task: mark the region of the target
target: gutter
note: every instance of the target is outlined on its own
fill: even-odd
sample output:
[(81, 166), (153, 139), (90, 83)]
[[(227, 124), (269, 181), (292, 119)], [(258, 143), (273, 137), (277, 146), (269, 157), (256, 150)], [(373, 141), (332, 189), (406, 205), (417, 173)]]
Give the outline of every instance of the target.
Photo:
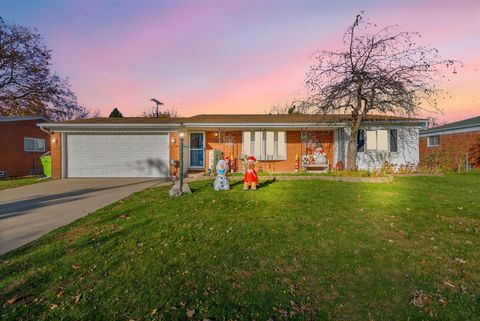
[(46, 133), (50, 135), (51, 136), (52, 136), (52, 132), (47, 130), (43, 128), (41, 123), (37, 124), (37, 125), (41, 131)]

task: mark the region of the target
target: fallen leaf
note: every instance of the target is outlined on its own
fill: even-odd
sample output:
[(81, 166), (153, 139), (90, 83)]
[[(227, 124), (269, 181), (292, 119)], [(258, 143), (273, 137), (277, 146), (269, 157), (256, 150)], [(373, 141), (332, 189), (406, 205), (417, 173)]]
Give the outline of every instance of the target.
[(438, 302), (439, 300), (439, 303), (443, 304), (441, 305), (446, 305), (447, 303), (446, 299), (440, 296)]
[(186, 316), (190, 318), (192, 318), (195, 313), (195, 309), (187, 309)]
[(431, 301), (431, 297), (427, 295), (421, 290), (415, 290), (414, 293), (414, 295), (410, 302), (410, 304), (411, 304), (417, 307), (423, 307)]
[(63, 289), (59, 291), (56, 296), (58, 297), (56, 298), (60, 298), (63, 297), (64, 293), (65, 293)]
[(50, 307), (51, 310), (55, 310), (58, 306), (57, 304), (52, 304)]
[(457, 287), (453, 284), (447, 281), (446, 282), (445, 280), (444, 285), (446, 285), (453, 288)]
[(11, 305), (12, 304), (14, 304), (20, 300), (20, 297), (14, 297), (12, 298), (8, 300), (7, 299), (7, 303)]
[(151, 316), (153, 316), (157, 314), (157, 309), (156, 308), (151, 311)]
[(80, 300), (81, 296), (81, 294), (77, 294), (75, 297), (75, 304), (78, 304)]
[(463, 264), (467, 263), (467, 261), (459, 258), (455, 258), (455, 261), (460, 262), (458, 263)]
[(78, 270), (80, 267), (80, 265), (79, 264), (75, 264), (71, 266), (74, 270)]

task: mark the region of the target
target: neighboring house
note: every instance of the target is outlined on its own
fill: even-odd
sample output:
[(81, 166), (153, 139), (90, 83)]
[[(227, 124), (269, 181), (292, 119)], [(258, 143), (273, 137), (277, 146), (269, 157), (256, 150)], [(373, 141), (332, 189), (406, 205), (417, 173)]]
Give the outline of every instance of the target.
[[(346, 151), (348, 136), (348, 115), (256, 115), (200, 115), (183, 118), (101, 118), (53, 123), (46, 123), (38, 125), (52, 132), (52, 176), (56, 178), (69, 177), (165, 177), (173, 174), (175, 170), (170, 161), (180, 160), (179, 133), (184, 135), (184, 171), (204, 171), (211, 167), (212, 150), (221, 150), (225, 156), (232, 156), (234, 170), (241, 170), (241, 162), (238, 157), (242, 154), (254, 155), (259, 160), (258, 169), (275, 172), (294, 172), (296, 167), (296, 159), (310, 153), (321, 144), (327, 155), (328, 162), (332, 168), (340, 164), (346, 165)], [(417, 164), (419, 160), (418, 139), (419, 130), (426, 125), (426, 120), (388, 116), (367, 115), (358, 148), (358, 165), (360, 169), (373, 169), (382, 166), (385, 160), (397, 165)]]
[(40, 116), (22, 116), (4, 117), (0, 116), (0, 177), (12, 177), (44, 174), (40, 160), (40, 156), (50, 149), (50, 136), (42, 130), (36, 125), (48, 121), (47, 119)]
[(453, 167), (463, 166), (467, 157), (470, 165), (479, 168), (480, 164), (477, 147), (480, 143), (480, 116), (475, 117), (420, 131), (420, 150), (422, 161), (434, 161), (448, 164)]

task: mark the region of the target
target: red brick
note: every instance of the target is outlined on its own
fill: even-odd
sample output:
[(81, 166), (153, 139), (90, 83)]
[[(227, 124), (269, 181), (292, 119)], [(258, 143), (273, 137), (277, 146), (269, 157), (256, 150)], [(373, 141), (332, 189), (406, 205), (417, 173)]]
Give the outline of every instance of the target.
[(50, 135), (40, 130), (38, 126), (39, 120), (23, 120), (17, 121), (0, 122), (0, 170), (7, 170), (7, 175), (12, 177), (29, 175), (32, 169), (43, 169), (39, 158), (45, 152), (24, 152), (24, 138), (34, 138), (45, 139), (45, 151), (50, 150)]
[(427, 137), (421, 137), (419, 145), (420, 153), (420, 160), (425, 161), (430, 157), (437, 154), (440, 162), (445, 162), (452, 167), (456, 167), (455, 158), (460, 157), (464, 157), (468, 152), (469, 156), (469, 161), (475, 168), (480, 168), (480, 162), (479, 162), (473, 158), (473, 150), (476, 144), (478, 144), (480, 137), (480, 131), (474, 131), (470, 132), (458, 133), (440, 135), (440, 146), (427, 147)]

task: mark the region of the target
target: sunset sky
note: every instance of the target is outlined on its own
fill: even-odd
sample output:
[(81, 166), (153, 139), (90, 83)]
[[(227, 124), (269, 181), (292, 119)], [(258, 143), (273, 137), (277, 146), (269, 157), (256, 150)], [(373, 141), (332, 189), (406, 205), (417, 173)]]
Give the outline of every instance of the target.
[(372, 21), (380, 25), (400, 24), (402, 29), (422, 32), (424, 44), (437, 47), (443, 57), (461, 60), (465, 66), (454, 78), (442, 87), (451, 92), (452, 98), (440, 101), (445, 113), (438, 117), (445, 122), (480, 115), (480, 1), (296, 1), (185, 1), (179, 2), (139, 1), (42, 1), (0, 0), (0, 16), (8, 22), (37, 28), (53, 53), (55, 71), (69, 79), (80, 103), (100, 111), (105, 117), (116, 106), (127, 116), (136, 116), (151, 106), (150, 98), (154, 97), (164, 102), (167, 107), (176, 107), (183, 116), (204, 113), (265, 113), (272, 105), (287, 103), (305, 94), (303, 85), (305, 74), (311, 63), (311, 54), (318, 49), (337, 49), (342, 47), (342, 34), (362, 9)]

